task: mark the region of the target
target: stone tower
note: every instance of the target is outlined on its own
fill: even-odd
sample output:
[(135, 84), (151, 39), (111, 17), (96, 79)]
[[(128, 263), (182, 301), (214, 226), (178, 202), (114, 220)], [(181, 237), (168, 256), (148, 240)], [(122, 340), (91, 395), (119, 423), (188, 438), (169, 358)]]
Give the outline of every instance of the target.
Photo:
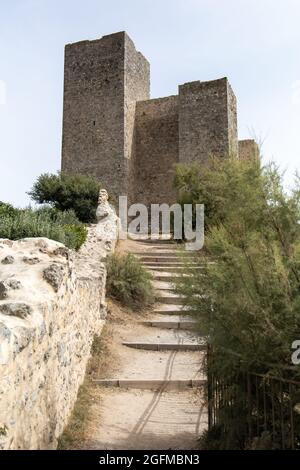
[(132, 175), (133, 149), (136, 101), (148, 99), (150, 92), (150, 68), (149, 64), (142, 54), (136, 51), (134, 44), (125, 32), (119, 32), (94, 41), (84, 41), (66, 46), (65, 51), (64, 97), (63, 124), (62, 171), (83, 174), (96, 178), (113, 194), (129, 194), (132, 186)]
[(134, 44), (125, 32), (118, 32), (93, 41), (83, 41), (65, 46), (64, 113), (63, 128), (62, 170), (66, 172), (84, 174), (94, 177), (116, 197), (120, 195), (128, 195), (130, 202), (151, 203), (176, 202), (176, 195), (173, 187), (174, 169), (175, 164), (197, 162), (204, 164), (212, 155), (222, 157), (247, 153), (255, 141), (247, 141), (247, 146), (238, 142), (236, 100), (227, 78), (204, 82), (198, 81), (180, 85), (178, 95), (155, 99), (150, 99), (150, 69), (149, 64), (142, 54), (136, 50)]

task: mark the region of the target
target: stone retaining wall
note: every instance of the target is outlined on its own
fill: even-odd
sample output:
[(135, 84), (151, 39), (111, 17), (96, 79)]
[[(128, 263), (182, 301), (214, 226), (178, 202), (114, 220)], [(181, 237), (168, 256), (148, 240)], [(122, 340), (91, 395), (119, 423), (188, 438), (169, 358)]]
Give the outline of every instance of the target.
[(78, 389), (83, 381), (94, 335), (100, 334), (104, 324), (106, 315), (105, 292), (106, 270), (102, 260), (108, 251), (113, 250), (117, 232), (117, 225), (116, 221), (103, 231), (99, 225), (90, 227), (88, 240), (78, 253), (68, 250), (61, 244), (44, 238), (26, 239), (18, 241), (0, 240), (0, 449), (55, 449), (58, 438), (64, 429), (76, 400)]

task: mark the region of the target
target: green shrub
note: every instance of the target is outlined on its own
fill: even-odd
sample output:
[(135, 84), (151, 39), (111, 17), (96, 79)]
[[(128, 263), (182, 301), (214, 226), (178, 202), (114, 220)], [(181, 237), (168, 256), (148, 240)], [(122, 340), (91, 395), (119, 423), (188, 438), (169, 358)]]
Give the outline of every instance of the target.
[(48, 206), (42, 206), (36, 209), (35, 210), (36, 214), (40, 216), (50, 220), (54, 223), (56, 223), (60, 225), (69, 225), (67, 224), (74, 225), (81, 224), (81, 223), (77, 217), (75, 212), (73, 209), (62, 211), (52, 207)]
[[(281, 174), (273, 164), (261, 169), (256, 164), (228, 160), (204, 169), (205, 178), (200, 177), (201, 170), (186, 169), (185, 187), (181, 183), (186, 198), (193, 202), (204, 203), (208, 210), (205, 241), (205, 255), (194, 254), (205, 267), (178, 279), (177, 289), (198, 321), (200, 330), (208, 337), (214, 353), (209, 370), (220, 383), (229, 383), (241, 388), (238, 397), (243, 404), (238, 410), (237, 404), (226, 410), (231, 414), (230, 423), (224, 406), (217, 428), (206, 435), (206, 444), (214, 448), (242, 448), (248, 445), (246, 441), (246, 432), (242, 433), (240, 426), (247, 424), (245, 414), (249, 396), (245, 396), (245, 388), (237, 377), (245, 377), (245, 373), (252, 372), (299, 380), (299, 369), (291, 364), (292, 342), (300, 336), (300, 187), (298, 180), (293, 191), (288, 194), (284, 191)], [(259, 437), (259, 442), (253, 442), (253, 446), (270, 446), (267, 435)], [(212, 259), (217, 262), (209, 263)]]
[(150, 273), (145, 269), (136, 257), (130, 254), (126, 255), (112, 254), (107, 259), (107, 292), (110, 297), (119, 301), (124, 305), (136, 309), (153, 304), (154, 299), (153, 288), (151, 283), (152, 277)]
[(39, 237), (45, 237), (60, 242), (73, 249), (79, 249), (84, 242), (87, 236), (87, 229), (76, 217), (74, 213), (70, 211), (64, 213), (60, 213), (55, 210), (46, 208), (42, 208), (37, 210), (28, 209), (20, 210), (15, 210), (10, 215), (0, 216), (0, 238), (8, 238), (12, 240), (17, 240), (22, 238)]
[(64, 230), (65, 238), (65, 245), (76, 250), (78, 250), (85, 241), (87, 237), (87, 230), (84, 226), (76, 225), (72, 225), (68, 224), (63, 226)]
[(39, 204), (49, 204), (61, 211), (73, 210), (80, 221), (86, 223), (90, 223), (95, 221), (95, 217), (99, 192), (100, 188), (100, 183), (89, 177), (81, 175), (69, 175), (62, 173), (56, 174), (42, 174), (38, 179), (29, 193), (32, 199)]
[[(249, 161), (240, 161), (233, 157), (224, 159), (216, 158), (211, 158), (210, 164), (200, 166), (195, 163), (190, 165), (183, 164), (177, 165), (174, 183), (178, 193), (178, 202), (181, 204), (205, 204), (205, 225), (206, 229), (217, 224), (221, 224), (232, 214), (237, 217), (241, 213), (245, 219), (246, 211), (254, 207), (256, 208), (260, 201), (258, 194), (262, 189), (261, 168), (257, 162)], [(258, 224), (258, 217), (262, 218), (263, 214), (259, 210), (255, 223)]]
[(16, 209), (11, 205), (0, 201), (0, 217), (12, 216), (16, 214), (19, 211)]
[[(180, 277), (178, 289), (195, 313), (201, 324), (201, 328), (208, 334), (214, 347), (233, 351), (233, 356), (228, 357), (228, 365), (221, 353), (220, 369), (224, 372), (226, 367), (232, 371), (242, 358), (243, 368), (264, 367), (264, 364), (290, 364), (291, 344), (300, 328), (299, 308), (300, 304), (300, 209), (298, 184), (291, 195), (285, 194), (279, 172), (273, 165), (261, 170), (254, 164), (228, 160), (220, 163), (219, 167), (214, 163), (212, 170), (207, 169), (205, 180), (194, 174), (193, 187), (198, 186), (198, 194), (205, 194), (206, 199), (200, 201), (206, 203), (210, 196), (208, 190), (218, 181), (217, 193), (222, 196), (223, 204), (214, 204), (215, 212), (210, 214), (206, 233), (205, 246), (208, 257), (218, 260), (215, 264), (207, 263), (205, 269), (191, 274), (192, 278)], [(216, 199), (216, 195), (212, 195), (212, 199)]]

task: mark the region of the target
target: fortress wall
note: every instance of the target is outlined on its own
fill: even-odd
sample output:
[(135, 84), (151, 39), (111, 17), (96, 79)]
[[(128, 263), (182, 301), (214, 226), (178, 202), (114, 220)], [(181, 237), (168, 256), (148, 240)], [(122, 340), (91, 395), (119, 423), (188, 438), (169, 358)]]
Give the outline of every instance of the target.
[[(150, 203), (155, 202), (173, 202), (176, 198), (173, 183), (175, 163), (206, 162), (211, 156), (224, 157), (238, 154), (236, 98), (227, 78), (205, 82), (195, 81), (179, 86), (179, 96), (175, 96), (157, 99), (150, 99), (150, 65), (143, 55), (137, 51), (134, 44), (124, 31), (106, 36), (94, 41), (84, 41), (66, 46), (62, 164), (62, 170), (71, 173), (82, 173), (93, 177), (100, 181), (104, 187), (109, 187), (112, 196), (127, 195), (130, 203), (134, 201)], [(245, 152), (241, 144), (240, 155)]]
[(238, 139), (237, 118), (237, 101), (235, 95), (231, 86), (227, 80), (227, 90), (228, 122), (228, 154), (232, 156), (238, 156)]
[[(108, 239), (116, 236), (117, 225), (114, 223), (105, 227), (106, 236), (99, 239), (98, 226), (91, 227), (88, 240), (76, 254), (59, 243), (44, 238), (36, 239), (25, 239), (17, 241), (0, 240), (0, 261), (1, 265), (0, 296), (0, 449), (56, 449), (57, 440), (67, 423), (76, 400), (78, 390), (83, 381), (94, 335), (100, 335), (106, 316), (105, 293), (106, 269), (101, 259), (106, 255)], [(8, 256), (12, 257), (10, 265), (2, 263)]]
[(124, 143), (124, 33), (118, 33), (93, 41), (85, 41), (68, 45), (65, 49), (64, 103), (63, 120), (62, 170), (71, 173), (79, 173), (94, 177), (102, 182), (104, 187), (109, 187), (113, 193), (119, 190), (120, 184), (124, 181), (125, 171), (123, 165)]
[(65, 49), (64, 106), (63, 121), (62, 170), (71, 173), (79, 173), (91, 176), (100, 181), (104, 187), (109, 187), (112, 194), (116, 197), (120, 194), (127, 194), (130, 190), (132, 143), (133, 139), (135, 104), (137, 99), (145, 99), (149, 98), (150, 80), (150, 72), (148, 63), (141, 53), (137, 52), (133, 43), (124, 31), (100, 38), (94, 41), (85, 41), (68, 45)]
[(240, 140), (238, 143), (238, 148), (239, 158), (245, 160), (251, 160), (253, 159), (259, 161), (260, 155), (260, 153), (259, 148), (255, 140), (249, 139), (245, 140)]
[(164, 98), (154, 99), (137, 103), (136, 112), (135, 145), (136, 159), (135, 202), (148, 204), (153, 203), (171, 203), (176, 202), (176, 193), (173, 188), (174, 166), (178, 161), (178, 96), (172, 96)]
[(124, 84), (125, 90), (124, 96), (125, 102), (125, 130), (124, 155), (129, 168), (128, 171), (129, 178), (128, 185), (129, 190), (128, 193), (129, 201), (133, 198), (134, 187), (135, 163), (134, 145), (135, 133), (135, 120), (136, 102), (138, 101), (150, 99), (150, 64), (141, 53), (136, 51), (134, 44), (130, 38), (126, 35), (125, 42), (125, 80)]
[[(189, 163), (195, 161), (206, 162), (211, 155), (225, 157), (229, 152), (230, 147), (229, 142), (234, 140), (233, 136), (235, 127), (234, 120), (234, 101), (231, 95), (228, 98), (228, 80), (225, 78), (217, 80), (204, 82), (197, 81), (188, 83), (179, 86), (179, 159), (181, 163)], [(229, 106), (230, 108), (230, 119), (229, 116)]]

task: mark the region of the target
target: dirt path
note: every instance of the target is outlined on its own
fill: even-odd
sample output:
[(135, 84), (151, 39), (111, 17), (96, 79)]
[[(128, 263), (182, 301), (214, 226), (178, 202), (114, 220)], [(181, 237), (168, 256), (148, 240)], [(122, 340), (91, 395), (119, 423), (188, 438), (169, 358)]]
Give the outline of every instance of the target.
[(203, 394), (205, 379), (202, 370), (205, 346), (202, 338), (197, 337), (192, 329), (193, 321), (182, 309), (179, 298), (174, 294), (172, 281), (180, 266), (176, 252), (176, 245), (169, 243), (129, 242), (121, 244), (120, 250), (134, 252), (153, 273), (158, 302), (150, 312), (130, 313), (115, 304), (111, 303), (105, 350), (105, 356), (100, 367), (95, 364), (93, 375), (97, 380), (90, 391), (92, 404), (89, 408), (88, 418), (85, 422), (84, 433), (76, 448), (88, 449), (191, 449), (196, 447), (198, 438), (207, 425), (207, 413)]

